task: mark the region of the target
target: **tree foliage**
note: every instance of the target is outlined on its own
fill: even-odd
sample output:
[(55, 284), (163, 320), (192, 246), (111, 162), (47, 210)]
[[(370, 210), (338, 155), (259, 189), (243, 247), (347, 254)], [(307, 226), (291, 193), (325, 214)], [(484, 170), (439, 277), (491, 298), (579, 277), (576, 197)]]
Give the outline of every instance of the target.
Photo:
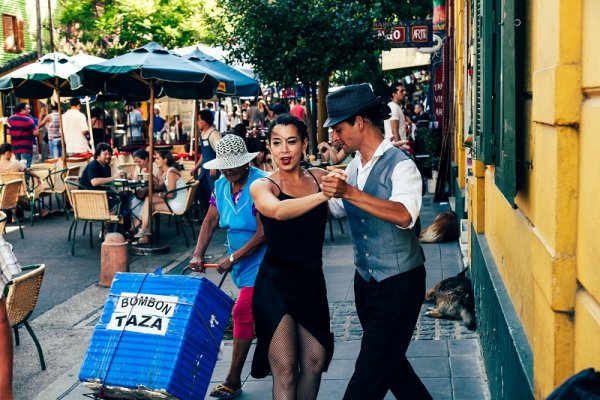
[(263, 79), (267, 81), (277, 81), (288, 85), (296, 83), (298, 79), (305, 83), (320, 80), (336, 70), (350, 68), (360, 62), (369, 54), (385, 46), (384, 41), (376, 35), (372, 28), (372, 23), (381, 13), (378, 7), (368, 5), (361, 1), (335, 0), (225, 0), (220, 3), (222, 11), (212, 23), (222, 32), (220, 43), (229, 50), (234, 58), (252, 64)]
[(213, 28), (217, 42), (229, 50), (232, 58), (254, 65), (263, 80), (280, 82), (287, 85), (294, 84), (299, 80), (304, 83), (317, 81), (332, 74), (332, 83), (345, 84), (370, 81), (378, 93), (387, 95), (384, 74), (381, 70), (379, 59), (382, 50), (389, 50), (389, 45), (382, 39), (375, 36), (373, 29), (373, 22), (390, 22), (403, 20), (426, 19), (432, 12), (432, 0), (300, 0), (223, 0), (213, 12), (209, 23)]
[(211, 34), (204, 22), (204, 0), (198, 0), (89, 0), (62, 0), (62, 13), (60, 19), (64, 36), (61, 40), (60, 49), (67, 53), (74, 53), (81, 49), (89, 53), (106, 57), (121, 54), (127, 50), (138, 47), (150, 41), (155, 41), (168, 48), (181, 47), (207, 41)]

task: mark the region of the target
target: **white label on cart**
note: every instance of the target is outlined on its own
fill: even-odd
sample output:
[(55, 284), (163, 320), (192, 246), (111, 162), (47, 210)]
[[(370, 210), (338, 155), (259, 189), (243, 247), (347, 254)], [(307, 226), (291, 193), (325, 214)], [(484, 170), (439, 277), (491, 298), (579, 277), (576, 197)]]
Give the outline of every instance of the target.
[(129, 293), (123, 292), (119, 297), (107, 328), (109, 330), (123, 330), (147, 334), (165, 335), (169, 324), (170, 319), (173, 315), (178, 299), (176, 296), (169, 296)]

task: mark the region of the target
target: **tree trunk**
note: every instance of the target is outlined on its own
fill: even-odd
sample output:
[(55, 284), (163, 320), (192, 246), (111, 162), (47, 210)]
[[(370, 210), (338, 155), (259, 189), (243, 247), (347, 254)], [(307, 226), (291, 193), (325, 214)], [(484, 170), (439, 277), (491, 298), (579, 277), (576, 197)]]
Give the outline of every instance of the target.
[(310, 92), (311, 86), (309, 82), (304, 85), (305, 89), (305, 98), (307, 122), (307, 126), (309, 137), (309, 143), (308, 154), (315, 154), (314, 151), (317, 145), (316, 140), (316, 133), (313, 127), (313, 114), (311, 108), (311, 101)]
[[(317, 126), (318, 123), (317, 118), (318, 114), (317, 105), (317, 86), (316, 82), (311, 82), (312, 101), (310, 102), (311, 112), (313, 117), (311, 123), (312, 130), (316, 133), (315, 139), (318, 139), (318, 135)], [(317, 140), (313, 144), (314, 146), (309, 153), (316, 154), (317, 150)]]
[(318, 140), (317, 144), (323, 142), (328, 141), (328, 136), (327, 129), (323, 127), (324, 123), (327, 118), (326, 97), (328, 92), (329, 84), (329, 74), (324, 79), (319, 80), (318, 99), (318, 134), (317, 136)]
[[(40, 0), (36, 0), (36, 23), (37, 49), (36, 47), (37, 53), (37, 58), (41, 58), (43, 54), (42, 39), (42, 30), (41, 15)], [(50, 111), (50, 108), (48, 108), (48, 111)]]
[(48, 0), (48, 8), (49, 28), (49, 48), (51, 53), (54, 52), (54, 34), (53, 21), (52, 4), (51, 0)]

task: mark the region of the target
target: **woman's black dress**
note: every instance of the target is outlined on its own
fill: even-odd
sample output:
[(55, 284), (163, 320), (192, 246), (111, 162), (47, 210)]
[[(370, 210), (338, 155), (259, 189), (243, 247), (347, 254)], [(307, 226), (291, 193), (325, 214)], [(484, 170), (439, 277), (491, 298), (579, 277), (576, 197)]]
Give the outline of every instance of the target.
[[(326, 352), (325, 372), (333, 354), (333, 336), (330, 330), (330, 321), (326, 289), (322, 267), (322, 251), (328, 207), (326, 202), (303, 215), (286, 221), (279, 221), (260, 215), (267, 244), (267, 250), (255, 282), (253, 297), (253, 310), (257, 340), (257, 344), (252, 364), (251, 375), (256, 378), (262, 378), (268, 375), (271, 369), (269, 364), (268, 353), (271, 340), (283, 316), (289, 314), (295, 322), (303, 326), (322, 345)], [(284, 200), (293, 198), (280, 190), (279, 199)]]

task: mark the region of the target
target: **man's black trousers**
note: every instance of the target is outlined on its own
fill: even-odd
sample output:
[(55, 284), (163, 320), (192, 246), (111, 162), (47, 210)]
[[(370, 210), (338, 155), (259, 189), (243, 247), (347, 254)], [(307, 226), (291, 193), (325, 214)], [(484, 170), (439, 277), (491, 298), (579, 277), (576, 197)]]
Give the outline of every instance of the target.
[(363, 329), (363, 335), (360, 352), (356, 362), (355, 371), (346, 390), (344, 400), (374, 400), (383, 399), (389, 389), (397, 399), (430, 400), (431, 396), (414, 371), (406, 357), (406, 352), (416, 324), (424, 298), (426, 273), (423, 265), (410, 271), (377, 282), (372, 277), (367, 283), (357, 272), (354, 279), (355, 299), (358, 316)]

